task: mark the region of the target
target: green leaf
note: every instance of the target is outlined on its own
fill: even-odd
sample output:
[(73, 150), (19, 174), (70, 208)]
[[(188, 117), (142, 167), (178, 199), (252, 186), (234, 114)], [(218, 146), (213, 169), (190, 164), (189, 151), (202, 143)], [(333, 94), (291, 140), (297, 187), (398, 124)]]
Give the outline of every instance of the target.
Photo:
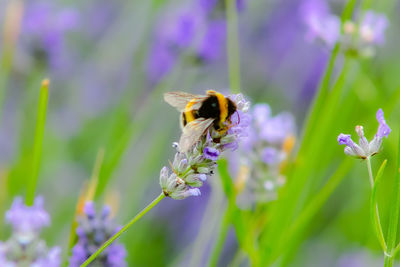
[[(342, 162), (335, 172), (324, 186), (310, 201), (308, 205), (304, 208), (300, 214), (295, 220), (289, 229), (285, 233), (283, 237), (280, 241), (278, 245), (279, 249), (275, 249), (276, 253), (283, 254), (286, 252), (291, 253), (294, 249), (296, 245), (301, 241), (301, 235), (306, 228), (308, 224), (317, 213), (323, 206), (335, 190), (345, 177), (345, 175), (353, 165), (353, 159), (349, 158)], [(275, 259), (279, 256), (276, 254), (272, 257)]]
[(388, 229), (387, 240), (387, 249), (385, 259), (385, 266), (393, 266), (393, 254), (395, 250), (396, 239), (399, 220), (400, 206), (400, 133), (399, 135), (398, 149), (397, 160), (397, 165), (396, 169), (395, 182), (393, 192), (393, 201), (390, 207), (390, 212), (391, 216), (390, 216)]

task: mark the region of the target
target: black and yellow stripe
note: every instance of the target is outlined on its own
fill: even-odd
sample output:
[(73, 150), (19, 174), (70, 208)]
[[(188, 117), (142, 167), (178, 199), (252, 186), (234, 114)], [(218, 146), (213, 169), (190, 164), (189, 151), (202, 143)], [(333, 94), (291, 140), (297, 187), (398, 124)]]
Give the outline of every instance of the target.
[(182, 125), (184, 126), (188, 123), (197, 119), (198, 118), (204, 118), (206, 119), (211, 118), (215, 118), (214, 124), (214, 128), (217, 130), (224, 128), (223, 123), (236, 111), (236, 107), (234, 103), (230, 99), (226, 97), (222, 94), (212, 90), (207, 90), (207, 97), (203, 101), (199, 109), (195, 111), (192, 107), (198, 100), (194, 99), (190, 101), (186, 106), (185, 110), (182, 114)]

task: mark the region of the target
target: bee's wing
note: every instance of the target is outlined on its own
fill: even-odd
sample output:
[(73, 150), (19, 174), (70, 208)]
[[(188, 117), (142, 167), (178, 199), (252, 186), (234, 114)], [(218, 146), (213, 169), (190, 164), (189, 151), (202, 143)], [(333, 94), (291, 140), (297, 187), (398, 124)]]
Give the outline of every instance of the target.
[(194, 101), (193, 105), (192, 105), (190, 110), (196, 110), (200, 108), (202, 100), (203, 100), (207, 97), (204, 96), (191, 94), (183, 92), (168, 92), (164, 94), (164, 100), (169, 104), (174, 107), (179, 111), (181, 112), (190, 111), (186, 109), (187, 104), (191, 101)]
[(213, 118), (206, 119), (202, 118), (199, 118), (193, 121), (192, 121), (186, 125), (183, 129), (182, 135), (181, 135), (179, 143), (179, 148), (180, 152), (187, 152), (201, 137), (212, 124), (214, 120)]

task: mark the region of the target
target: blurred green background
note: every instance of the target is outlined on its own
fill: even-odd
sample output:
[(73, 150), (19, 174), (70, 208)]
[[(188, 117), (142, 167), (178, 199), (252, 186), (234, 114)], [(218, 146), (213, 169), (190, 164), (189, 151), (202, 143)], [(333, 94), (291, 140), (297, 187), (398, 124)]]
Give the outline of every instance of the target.
[[(178, 112), (163, 102), (162, 93), (176, 90), (201, 94), (207, 89), (230, 92), (225, 33), (216, 31), (204, 41), (213, 45), (208, 55), (198, 41), (191, 43), (179, 34), (195, 40), (201, 38), (196, 25), (203, 23), (204, 18), (197, 18), (196, 1), (149, 1), (91, 0), (78, 2), (65, 0), (30, 1), (0, 0), (0, 24), (3, 34), (0, 39), (2, 62), (0, 85), (2, 104), (0, 127), (0, 241), (9, 237), (10, 228), (3, 224), (5, 211), (10, 207), (14, 196), (26, 194), (26, 180), (31, 174), (32, 151), (40, 84), (43, 78), (50, 78), (48, 110), (37, 194), (44, 196), (46, 208), (52, 219), (52, 225), (44, 230), (43, 235), (49, 246), (60, 245), (65, 252), (79, 194), (91, 175), (99, 149), (104, 149), (104, 159), (99, 175), (100, 186), (95, 194), (98, 207), (103, 203), (112, 203), (117, 223), (124, 224), (160, 193), (159, 170), (173, 160), (174, 150), (171, 145), (180, 135)], [(296, 188), (300, 195), (292, 197), (300, 210), (322, 187), (343, 161), (351, 161), (340, 184), (302, 231), (301, 238), (293, 240), (293, 251), (287, 250), (288, 266), (382, 266), (383, 255), (372, 229), (369, 212), (370, 190), (366, 165), (360, 159), (347, 159), (335, 138), (340, 132), (354, 134), (354, 125), (364, 125), (367, 138), (373, 138), (377, 125), (374, 114), (381, 107), (393, 132), (384, 142), (382, 151), (372, 159), (375, 174), (384, 159), (388, 161), (382, 185), (378, 191), (378, 201), (383, 213), (383, 228), (387, 229), (397, 159), (397, 138), (399, 134), (400, 60), (399, 40), (400, 32), (400, 2), (393, 0), (368, 2), (369, 8), (386, 15), (390, 23), (383, 46), (379, 46), (372, 58), (348, 58), (339, 53), (331, 81), (332, 86), (340, 75), (343, 65), (347, 66), (340, 97), (329, 117), (319, 117), (307, 143), (317, 142), (318, 153), (307, 152), (307, 158), (300, 158), (308, 188)], [(286, 110), (296, 117), (297, 137), (294, 155), (301, 145), (304, 122), (327, 65), (331, 53), (329, 49), (306, 38), (307, 29), (301, 13), (305, 0), (270, 1), (244, 0), (238, 3), (241, 91), (254, 103), (269, 103), (274, 114)], [(216, 240), (227, 201), (218, 175), (214, 175), (201, 190), (203, 195), (179, 201), (167, 198), (122, 236), (121, 240), (128, 250), (128, 266), (206, 266)], [(227, 266), (240, 249), (234, 229), (230, 228), (218, 266)], [(219, 2), (208, 18), (212, 22), (225, 22), (225, 5)], [(333, 13), (340, 15), (347, 1), (333, 0), (328, 2)], [(34, 14), (37, 3), (48, 5), (48, 10)], [(355, 1), (355, 14), (364, 8), (362, 1)], [(13, 35), (19, 28), (21, 33), (13, 40)], [(241, 267), (250, 263), (243, 260)], [(269, 219), (269, 206), (265, 211)]]

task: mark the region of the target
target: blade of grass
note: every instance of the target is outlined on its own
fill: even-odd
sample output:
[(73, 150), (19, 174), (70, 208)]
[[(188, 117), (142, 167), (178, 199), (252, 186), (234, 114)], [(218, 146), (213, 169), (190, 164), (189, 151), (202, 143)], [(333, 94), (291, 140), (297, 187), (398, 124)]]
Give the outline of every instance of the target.
[[(340, 50), (340, 45), (336, 44), (332, 52), (325, 72), (321, 82), (320, 87), (314, 99), (304, 124), (302, 136), (302, 145), (300, 149), (308, 148), (308, 141), (312, 139), (310, 137), (314, 131), (316, 124), (317, 119), (320, 117), (325, 102), (329, 92), (329, 86), (330, 82), (333, 72), (337, 56)], [(299, 153), (303, 153), (300, 150)]]
[(45, 78), (42, 82), (40, 90), (39, 102), (38, 109), (35, 134), (33, 149), (32, 168), (32, 173), (30, 179), (28, 180), (26, 200), (26, 204), (30, 206), (33, 205), (35, 194), (36, 187), (40, 169), (40, 165), (44, 135), (44, 131), (45, 127), (48, 98), (49, 80)]
[[(290, 224), (296, 212), (303, 204), (307, 196), (310, 192), (311, 186), (316, 183), (315, 179), (319, 178), (314, 175), (316, 169), (321, 168), (321, 160), (313, 160), (316, 159), (325, 159), (326, 155), (325, 144), (327, 137), (332, 132), (333, 122), (339, 109), (339, 101), (343, 91), (348, 69), (351, 66), (349, 61), (346, 60), (343, 69), (327, 99), (324, 104), (323, 109), (318, 120), (318, 134), (314, 135), (308, 145), (307, 149), (300, 149), (295, 167), (288, 175), (288, 183), (279, 193), (279, 197), (272, 208), (270, 216), (273, 218), (262, 239), (262, 246), (268, 247), (263, 254), (264, 261), (270, 261), (267, 259), (276, 252), (272, 252), (278, 247), (273, 244), (280, 241), (280, 236)], [(266, 266), (266, 262), (261, 263)], [(280, 212), (285, 209), (284, 213)]]
[(387, 250), (384, 235), (382, 229), (378, 208), (378, 205), (376, 201), (376, 194), (378, 186), (380, 185), (387, 162), (386, 158), (381, 165), (379, 169), (372, 189), (370, 203), (370, 211), (371, 221), (376, 232), (377, 237), (380, 244), (384, 252), (385, 251)]
[(396, 242), (397, 232), (399, 222), (400, 204), (400, 133), (399, 135), (398, 149), (397, 158), (397, 164), (396, 169), (395, 182), (393, 192), (393, 201), (390, 207), (391, 212), (389, 222), (387, 237), (387, 250), (385, 254), (385, 258), (384, 267), (392, 267), (394, 259), (393, 255)]
[(224, 247), (225, 241), (228, 233), (229, 227), (231, 224), (231, 211), (229, 207), (225, 210), (222, 220), (217, 239), (216, 243), (213, 250), (210, 258), (209, 267), (213, 267), (218, 266), (219, 259), (219, 255), (220, 256)]
[[(354, 9), (357, 2), (357, 0), (349, 0), (346, 5), (342, 14), (341, 19), (342, 24), (351, 19), (353, 12)], [(343, 32), (343, 29), (342, 30)]]
[(96, 158), (89, 183), (84, 187), (80, 195), (76, 206), (76, 210), (70, 230), (68, 248), (65, 257), (63, 266), (68, 266), (68, 258), (72, 253), (72, 249), (76, 242), (77, 238), (76, 229), (78, 225), (77, 218), (79, 215), (83, 213), (83, 209), (85, 204), (85, 202), (93, 200), (95, 191), (98, 184), (98, 178), (100, 169), (103, 162), (105, 152), (102, 147), (98, 152)]
[[(335, 61), (340, 49), (339, 44), (336, 44), (331, 54), (330, 60), (315, 101), (312, 108), (305, 125), (301, 146), (299, 150), (297, 161), (301, 164), (309, 158), (313, 158), (317, 155), (316, 150), (322, 151), (323, 147), (323, 142), (332, 125), (331, 121), (334, 116), (343, 87), (344, 77), (346, 74), (346, 69), (342, 71), (331, 93), (329, 91), (329, 85), (333, 72)], [(297, 188), (303, 188), (306, 182), (306, 176), (308, 178), (313, 169), (312, 167), (307, 168), (303, 166), (302, 171), (295, 173), (295, 177), (290, 178), (293, 182), (288, 184), (292, 184), (291, 189), (287, 186), (283, 189), (280, 198), (281, 198), (274, 207), (272, 212), (277, 215), (272, 221), (272, 226), (269, 227), (261, 242), (263, 246), (267, 246), (264, 249), (262, 265), (264, 264), (273, 249), (272, 245), (274, 240), (278, 238), (280, 232), (276, 229), (283, 229), (287, 224), (298, 201), (292, 200), (301, 197), (301, 193)], [(350, 0), (347, 4), (342, 15), (342, 22), (347, 20), (353, 10), (356, 1)], [(284, 215), (280, 211), (288, 206), (293, 206)], [(319, 134), (314, 138), (317, 125)], [(346, 67), (348, 60), (345, 60), (345, 64), (343, 70)], [(326, 104), (328, 97), (331, 104)], [(325, 117), (328, 113), (329, 118)], [(289, 191), (290, 193), (284, 192)]]
[[(310, 109), (303, 128), (302, 141), (302, 145), (300, 149), (299, 153), (301, 153), (301, 149), (308, 148), (308, 141), (313, 132), (316, 126), (316, 121), (322, 116), (320, 111), (324, 108), (324, 103), (328, 95), (329, 89), (330, 80), (331, 80), (334, 68), (337, 57), (340, 51), (340, 43), (336, 43), (331, 53), (326, 70), (322, 79), (319, 89), (314, 98), (313, 103)], [(342, 14), (341, 18), (342, 24), (349, 19), (350, 19), (356, 3), (356, 0), (350, 0), (346, 5)]]
[(309, 223), (312, 219), (323, 206), (339, 185), (345, 177), (346, 173), (350, 170), (354, 163), (353, 159), (345, 159), (340, 165), (335, 172), (328, 181), (323, 187), (310, 201), (295, 220), (288, 230), (287, 230), (278, 244), (275, 253), (272, 258), (274, 261), (281, 254), (286, 254), (283, 260), (284, 264), (287, 261), (288, 257), (295, 249), (298, 243), (301, 242), (301, 235)]
[[(257, 251), (254, 245), (254, 237), (249, 233), (252, 233), (248, 228), (241, 210), (237, 207), (236, 202), (236, 192), (233, 180), (230, 176), (228, 168), (228, 163), (226, 159), (221, 159), (217, 161), (219, 175), (221, 179), (223, 189), (228, 200), (228, 204), (226, 212), (231, 224), (233, 225), (237, 236), (240, 248), (247, 253), (253, 266), (257, 266), (258, 258)], [(221, 229), (225, 229), (222, 226)]]

